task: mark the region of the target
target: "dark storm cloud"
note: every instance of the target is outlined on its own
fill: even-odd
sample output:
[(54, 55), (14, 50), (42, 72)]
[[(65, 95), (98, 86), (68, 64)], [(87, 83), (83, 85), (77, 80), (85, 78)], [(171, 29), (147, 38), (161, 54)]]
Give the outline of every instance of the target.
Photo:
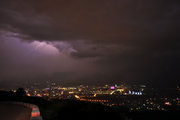
[[(5, 1), (1, 5), (1, 14), (2, 18), (1, 20), (1, 24), (5, 24), (12, 27), (17, 29), (33, 38), (38, 39), (58, 40), (61, 39), (87, 39), (94, 40), (100, 43), (103, 39), (103, 43), (115, 41), (115, 43), (120, 42), (130, 41), (134, 38), (140, 39), (141, 37), (146, 38), (152, 35), (155, 36), (157, 32), (169, 32), (169, 28), (175, 29), (179, 27), (174, 23), (178, 23), (179, 17), (178, 13), (179, 9), (178, 5), (178, 1), (161, 1), (163, 0), (149, 2), (141, 0), (134, 1), (114, 0), (113, 2), (108, 0), (102, 1), (83, 1), (79, 0), (75, 1), (62, 1), (56, 0), (52, 1), (48, 0), (28, 2), (22, 0), (12, 1)], [(142, 31), (144, 34), (143, 36)]]
[[(0, 17), (1, 15), (0, 24), (1, 30), (10, 31), (14, 33), (19, 33), (18, 37), (22, 40), (30, 42), (35, 40), (38, 41), (57, 42), (62, 41), (67, 43), (65, 49), (60, 43), (60, 47), (57, 45), (54, 46), (61, 51), (65, 51), (68, 56), (66, 59), (73, 62), (78, 60), (82, 73), (73, 72), (67, 71), (74, 77), (64, 77), (69, 81), (76, 81), (84, 79), (87, 83), (91, 81), (95, 82), (97, 78), (100, 82), (104, 83), (109, 81), (113, 83), (121, 80), (129, 82), (140, 82), (154, 85), (164, 82), (168, 85), (172, 82), (172, 85), (179, 84), (178, 80), (180, 77), (178, 74), (180, 68), (179, 63), (180, 44), (179, 40), (180, 16), (179, 17), (180, 9), (180, 2), (177, 0), (153, 0), (149, 1), (141, 0), (94, 0), (63, 0), (38, 0), (34, 1), (16, 0), (2, 0), (0, 6)], [(87, 74), (88, 72), (83, 72), (83, 70), (90, 68), (84, 64), (90, 64), (93, 66), (89, 73), (93, 74)], [(6, 52), (9, 49), (3, 49), (1, 52), (0, 58), (5, 58)], [(56, 74), (62, 74), (58, 72), (59, 68), (57, 67), (54, 71), (52, 76)], [(6, 66), (1, 62), (0, 62), (4, 67), (6, 70)], [(85, 62), (82, 66), (81, 62)], [(47, 67), (50, 68), (51, 65)]]

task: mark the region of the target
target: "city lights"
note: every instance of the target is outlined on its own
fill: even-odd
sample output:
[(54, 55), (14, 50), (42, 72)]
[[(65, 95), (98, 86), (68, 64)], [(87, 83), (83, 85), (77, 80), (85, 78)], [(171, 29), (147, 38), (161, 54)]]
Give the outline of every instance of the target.
[(131, 110), (139, 110), (137, 111), (144, 110), (164, 110), (168, 109), (164, 107), (174, 105), (180, 106), (179, 98), (177, 96), (175, 99), (171, 99), (166, 97), (153, 96), (149, 96), (149, 93), (147, 93), (148, 87), (147, 89), (145, 85), (141, 85), (134, 87), (127, 85), (117, 85), (117, 84), (113, 86), (112, 85), (98, 86), (87, 86), (83, 85), (71, 87), (63, 87), (57, 84), (53, 85), (48, 88), (42, 89), (36, 89), (32, 90), (28, 89), (26, 91), (28, 96), (32, 96), (43, 97), (49, 100), (50, 99), (72, 99), (81, 101), (94, 102), (100, 103), (107, 106), (119, 106), (119, 107), (123, 105), (127, 106)]

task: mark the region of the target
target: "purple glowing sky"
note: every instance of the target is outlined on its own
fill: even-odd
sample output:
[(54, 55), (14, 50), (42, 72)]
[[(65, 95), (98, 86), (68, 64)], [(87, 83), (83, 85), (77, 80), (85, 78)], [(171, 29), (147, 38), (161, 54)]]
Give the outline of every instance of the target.
[(0, 1), (0, 61), (0, 87), (7, 87), (12, 81), (12, 85), (24, 83), (28, 81), (39, 81), (42, 83), (47, 80), (53, 80), (65, 85), (86, 84), (96, 85), (99, 84), (117, 84), (121, 82), (136, 84), (140, 83), (155, 86), (168, 86), (176, 86), (179, 82), (180, 77), (179, 73), (180, 49), (179, 35), (180, 19), (179, 15), (180, 11), (180, 5), (179, 1), (169, 1), (159, 0), (145, 1), (141, 0), (133, 1), (113, 0), (115, 1), (104, 0), (103, 2), (95, 0), (89, 0), (85, 1), (81, 0), (74, 1), (44, 0), (31, 1), (19, 0), (15, 1), (9, 0)]

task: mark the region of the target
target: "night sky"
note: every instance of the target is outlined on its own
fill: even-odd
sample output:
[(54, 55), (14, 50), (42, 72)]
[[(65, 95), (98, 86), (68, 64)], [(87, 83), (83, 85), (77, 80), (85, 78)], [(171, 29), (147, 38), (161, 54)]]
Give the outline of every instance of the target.
[(48, 80), (52, 80), (64, 85), (76, 85), (83, 84), (92, 85), (117, 84), (122, 82), (129, 84), (145, 84), (149, 86), (160, 87), (175, 87), (180, 85), (180, 0), (0, 0), (0, 88), (13, 86), (30, 81), (34, 82), (37, 81), (43, 83)]

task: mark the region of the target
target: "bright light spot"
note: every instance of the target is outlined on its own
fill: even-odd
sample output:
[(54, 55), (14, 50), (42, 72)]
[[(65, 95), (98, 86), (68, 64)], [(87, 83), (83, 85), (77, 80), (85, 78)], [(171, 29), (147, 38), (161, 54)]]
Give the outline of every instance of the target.
[(38, 94), (35, 96), (42, 97), (42, 95), (40, 94)]
[(74, 94), (74, 92), (69, 92), (69, 94)]
[(111, 86), (110, 89), (113, 90), (116, 88), (113, 86)]
[(165, 102), (165, 106), (166, 105), (170, 106), (171, 105), (170, 102)]
[(81, 98), (77, 95), (75, 95), (75, 98), (79, 99)]

